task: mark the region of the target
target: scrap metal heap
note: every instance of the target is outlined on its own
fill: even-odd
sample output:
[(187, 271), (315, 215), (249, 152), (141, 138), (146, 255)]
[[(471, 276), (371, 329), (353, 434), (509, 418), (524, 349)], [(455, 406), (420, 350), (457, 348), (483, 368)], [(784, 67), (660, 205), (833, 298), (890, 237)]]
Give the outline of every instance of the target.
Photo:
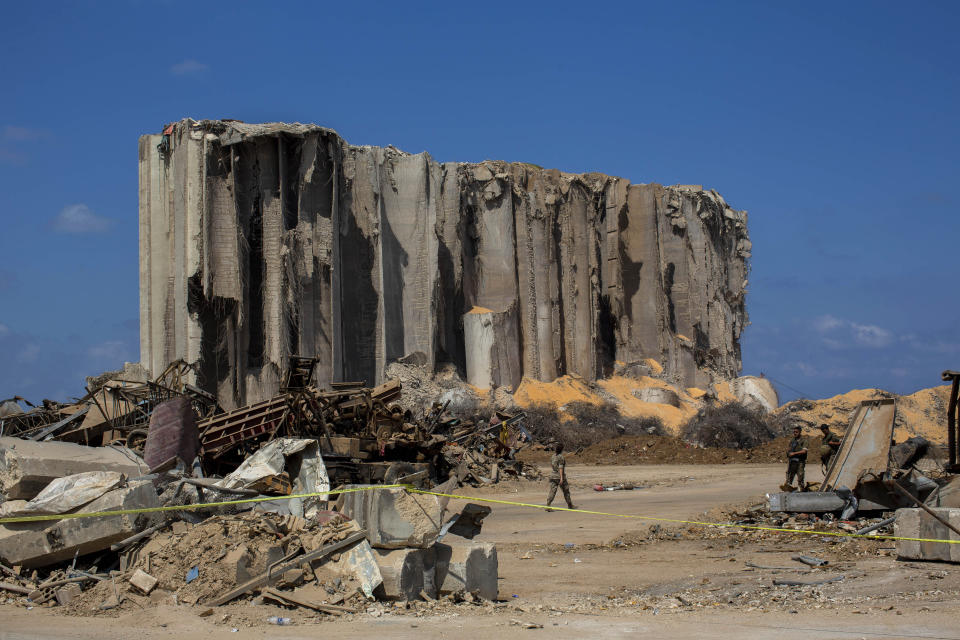
[[(206, 474), (227, 474), (266, 443), (281, 437), (316, 439), (332, 480), (339, 483), (392, 481), (411, 475), (437, 483), (454, 474), (460, 483), (485, 484), (498, 481), (501, 476), (537, 477), (536, 467), (515, 461), (514, 454), (533, 441), (523, 425), (525, 415), (496, 414), (489, 422), (452, 418), (438, 402), (427, 408), (404, 408), (398, 402), (402, 386), (394, 379), (370, 389), (361, 382), (334, 382), (327, 391), (312, 385), (317, 359), (292, 356), (279, 394), (269, 399), (224, 412), (214, 396), (185, 381), (195, 370), (181, 359), (171, 364), (154, 380), (138, 380), (126, 375), (109, 376), (75, 403), (63, 404), (45, 400), (41, 406), (22, 410), (16, 397), (0, 405), (0, 436), (12, 436), (26, 440), (74, 442), (92, 446), (123, 446), (145, 456), (153, 412), (165, 401), (186, 397), (196, 420), (179, 422), (173, 429), (196, 429), (199, 442), (197, 453)], [(146, 455), (148, 464), (165, 462)], [(187, 437), (191, 434), (175, 434), (171, 437)]]

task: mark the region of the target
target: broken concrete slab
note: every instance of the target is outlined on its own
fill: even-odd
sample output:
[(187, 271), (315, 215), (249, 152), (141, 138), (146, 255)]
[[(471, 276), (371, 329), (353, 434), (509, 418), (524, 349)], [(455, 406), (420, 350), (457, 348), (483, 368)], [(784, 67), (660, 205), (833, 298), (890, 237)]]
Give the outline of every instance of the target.
[(436, 564), (437, 552), (435, 546), (427, 549), (398, 549), (394, 550), (374, 549), (374, 555), (383, 580), (379, 594), (386, 599), (397, 600), (415, 600), (420, 598), (421, 591), (431, 598), (437, 597), (436, 572)]
[[(8, 565), (21, 565), (28, 568), (41, 567), (72, 558), (76, 554), (82, 555), (106, 549), (111, 545), (153, 524), (152, 514), (125, 514), (121, 515), (8, 524), (0, 525), (0, 558)], [(142, 482), (111, 491), (83, 507), (84, 512), (95, 512), (157, 507), (159, 503), (154, 486), (149, 482)]]
[(124, 474), (129, 478), (135, 478), (148, 472), (148, 466), (135, 453), (127, 449), (111, 447), (91, 447), (65, 442), (35, 442), (12, 437), (0, 437), (0, 491), (10, 500), (19, 499), (30, 500), (55, 479), (89, 471), (116, 471)]
[(377, 562), (370, 544), (367, 540), (362, 540), (342, 553), (338, 565), (345, 576), (353, 576), (360, 585), (362, 592), (369, 598), (373, 597), (374, 591), (382, 584), (383, 580)]
[[(896, 519), (894, 525), (894, 535), (898, 537), (917, 538), (925, 540), (896, 540), (897, 555), (901, 559), (950, 562), (955, 563), (960, 562), (960, 544), (944, 542), (932, 542), (928, 540), (960, 540), (960, 536), (928, 513), (918, 508), (905, 508), (896, 510)], [(932, 508), (931, 510), (955, 527), (960, 527), (960, 508)]]
[(436, 555), (436, 579), (439, 595), (445, 595), (459, 591), (478, 592), (481, 597), (488, 600), (496, 600), (498, 592), (498, 560), (496, 547), (492, 544), (449, 544), (439, 543), (435, 545)]
[[(384, 549), (417, 548), (428, 548), (437, 540), (442, 524), (443, 507), (435, 496), (412, 494), (398, 488), (343, 493), (338, 503), (340, 511), (357, 522), (359, 526), (367, 531), (367, 537), (373, 547)], [(347, 489), (373, 485), (348, 485)]]
[(59, 514), (66, 513), (92, 501), (120, 485), (124, 479), (123, 474), (113, 471), (89, 471), (56, 479), (44, 488), (39, 494), (29, 501), (13, 500), (0, 504), (0, 518), (16, 517), (46, 514)]

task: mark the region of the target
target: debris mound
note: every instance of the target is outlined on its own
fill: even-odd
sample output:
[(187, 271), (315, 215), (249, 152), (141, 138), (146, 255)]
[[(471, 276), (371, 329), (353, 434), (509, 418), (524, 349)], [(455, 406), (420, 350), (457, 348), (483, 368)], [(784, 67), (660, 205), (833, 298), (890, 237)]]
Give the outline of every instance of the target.
[(545, 404), (538, 404), (524, 410), (526, 417), (526, 427), (535, 441), (543, 443), (562, 442), (567, 450), (573, 451), (616, 436), (664, 435), (666, 431), (662, 421), (656, 417), (626, 417), (619, 412), (614, 404), (595, 405), (587, 402), (572, 402), (560, 408)]
[(683, 427), (681, 435), (683, 440), (700, 447), (716, 447), (732, 449), (747, 449), (756, 447), (786, 433), (783, 422), (775, 420), (766, 420), (760, 412), (737, 402), (706, 406)]

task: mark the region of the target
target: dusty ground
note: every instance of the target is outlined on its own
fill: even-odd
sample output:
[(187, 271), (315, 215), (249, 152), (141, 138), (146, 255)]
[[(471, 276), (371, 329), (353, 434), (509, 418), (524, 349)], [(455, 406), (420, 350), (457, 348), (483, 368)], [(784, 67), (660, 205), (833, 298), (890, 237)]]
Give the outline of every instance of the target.
[[(960, 638), (954, 616), (960, 600), (960, 573), (951, 565), (896, 561), (892, 543), (828, 538), (823, 536), (706, 528), (686, 524), (536, 510), (496, 504), (478, 539), (499, 544), (501, 602), (493, 604), (416, 604), (409, 607), (376, 604), (365, 613), (333, 621), (263, 605), (239, 604), (222, 607), (206, 618), (198, 616), (205, 608), (166, 603), (119, 617), (67, 617), (52, 609), (0, 605), (0, 638), (159, 638), (204, 636), (210, 638), (340, 638), (379, 635), (400, 638), (480, 638), (499, 637), (620, 638), (654, 631), (660, 638)], [(584, 509), (680, 520), (730, 517), (718, 505), (742, 509), (757, 503), (782, 480), (781, 464), (731, 464), (723, 465), (570, 466), (575, 501)], [(467, 493), (502, 500), (537, 503), (544, 499), (546, 483), (516, 483)], [(593, 483), (632, 482), (644, 487), (635, 491), (593, 492)], [(798, 552), (830, 560), (827, 568), (814, 570), (790, 560)], [(809, 581), (839, 576), (844, 579), (820, 586), (774, 586), (775, 578)], [(264, 620), (273, 614), (293, 617), (293, 626), (271, 627)]]

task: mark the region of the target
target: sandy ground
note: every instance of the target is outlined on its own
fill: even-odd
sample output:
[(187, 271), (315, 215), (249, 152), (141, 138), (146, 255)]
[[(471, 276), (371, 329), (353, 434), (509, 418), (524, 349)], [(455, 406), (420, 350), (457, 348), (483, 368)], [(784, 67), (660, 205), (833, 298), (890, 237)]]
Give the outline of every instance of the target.
[[(960, 600), (960, 574), (953, 565), (896, 561), (892, 543), (830, 539), (824, 537), (692, 527), (688, 525), (495, 505), (478, 540), (497, 542), (500, 562), (500, 602), (494, 604), (376, 605), (369, 612), (332, 622), (293, 611), (294, 626), (267, 626), (265, 618), (285, 612), (274, 607), (241, 603), (220, 608), (208, 617), (199, 617), (204, 607), (162, 605), (118, 617), (67, 617), (52, 609), (0, 605), (0, 638), (169, 638), (173, 637), (242, 638), (345, 638), (380, 636), (394, 638), (486, 638), (495, 637), (620, 638), (655, 632), (659, 638), (959, 638), (955, 614)], [(775, 490), (782, 477), (781, 465), (570, 467), (575, 502), (584, 509), (671, 519), (709, 519), (705, 512), (725, 504), (757, 505), (767, 490)], [(495, 499), (539, 503), (545, 498), (546, 482), (506, 485), (464, 492)], [(637, 482), (642, 490), (596, 493), (589, 488), (597, 482)], [(790, 560), (797, 552), (829, 559), (829, 567), (814, 570)], [(843, 579), (820, 586), (774, 586), (775, 578), (808, 581), (839, 576)]]

